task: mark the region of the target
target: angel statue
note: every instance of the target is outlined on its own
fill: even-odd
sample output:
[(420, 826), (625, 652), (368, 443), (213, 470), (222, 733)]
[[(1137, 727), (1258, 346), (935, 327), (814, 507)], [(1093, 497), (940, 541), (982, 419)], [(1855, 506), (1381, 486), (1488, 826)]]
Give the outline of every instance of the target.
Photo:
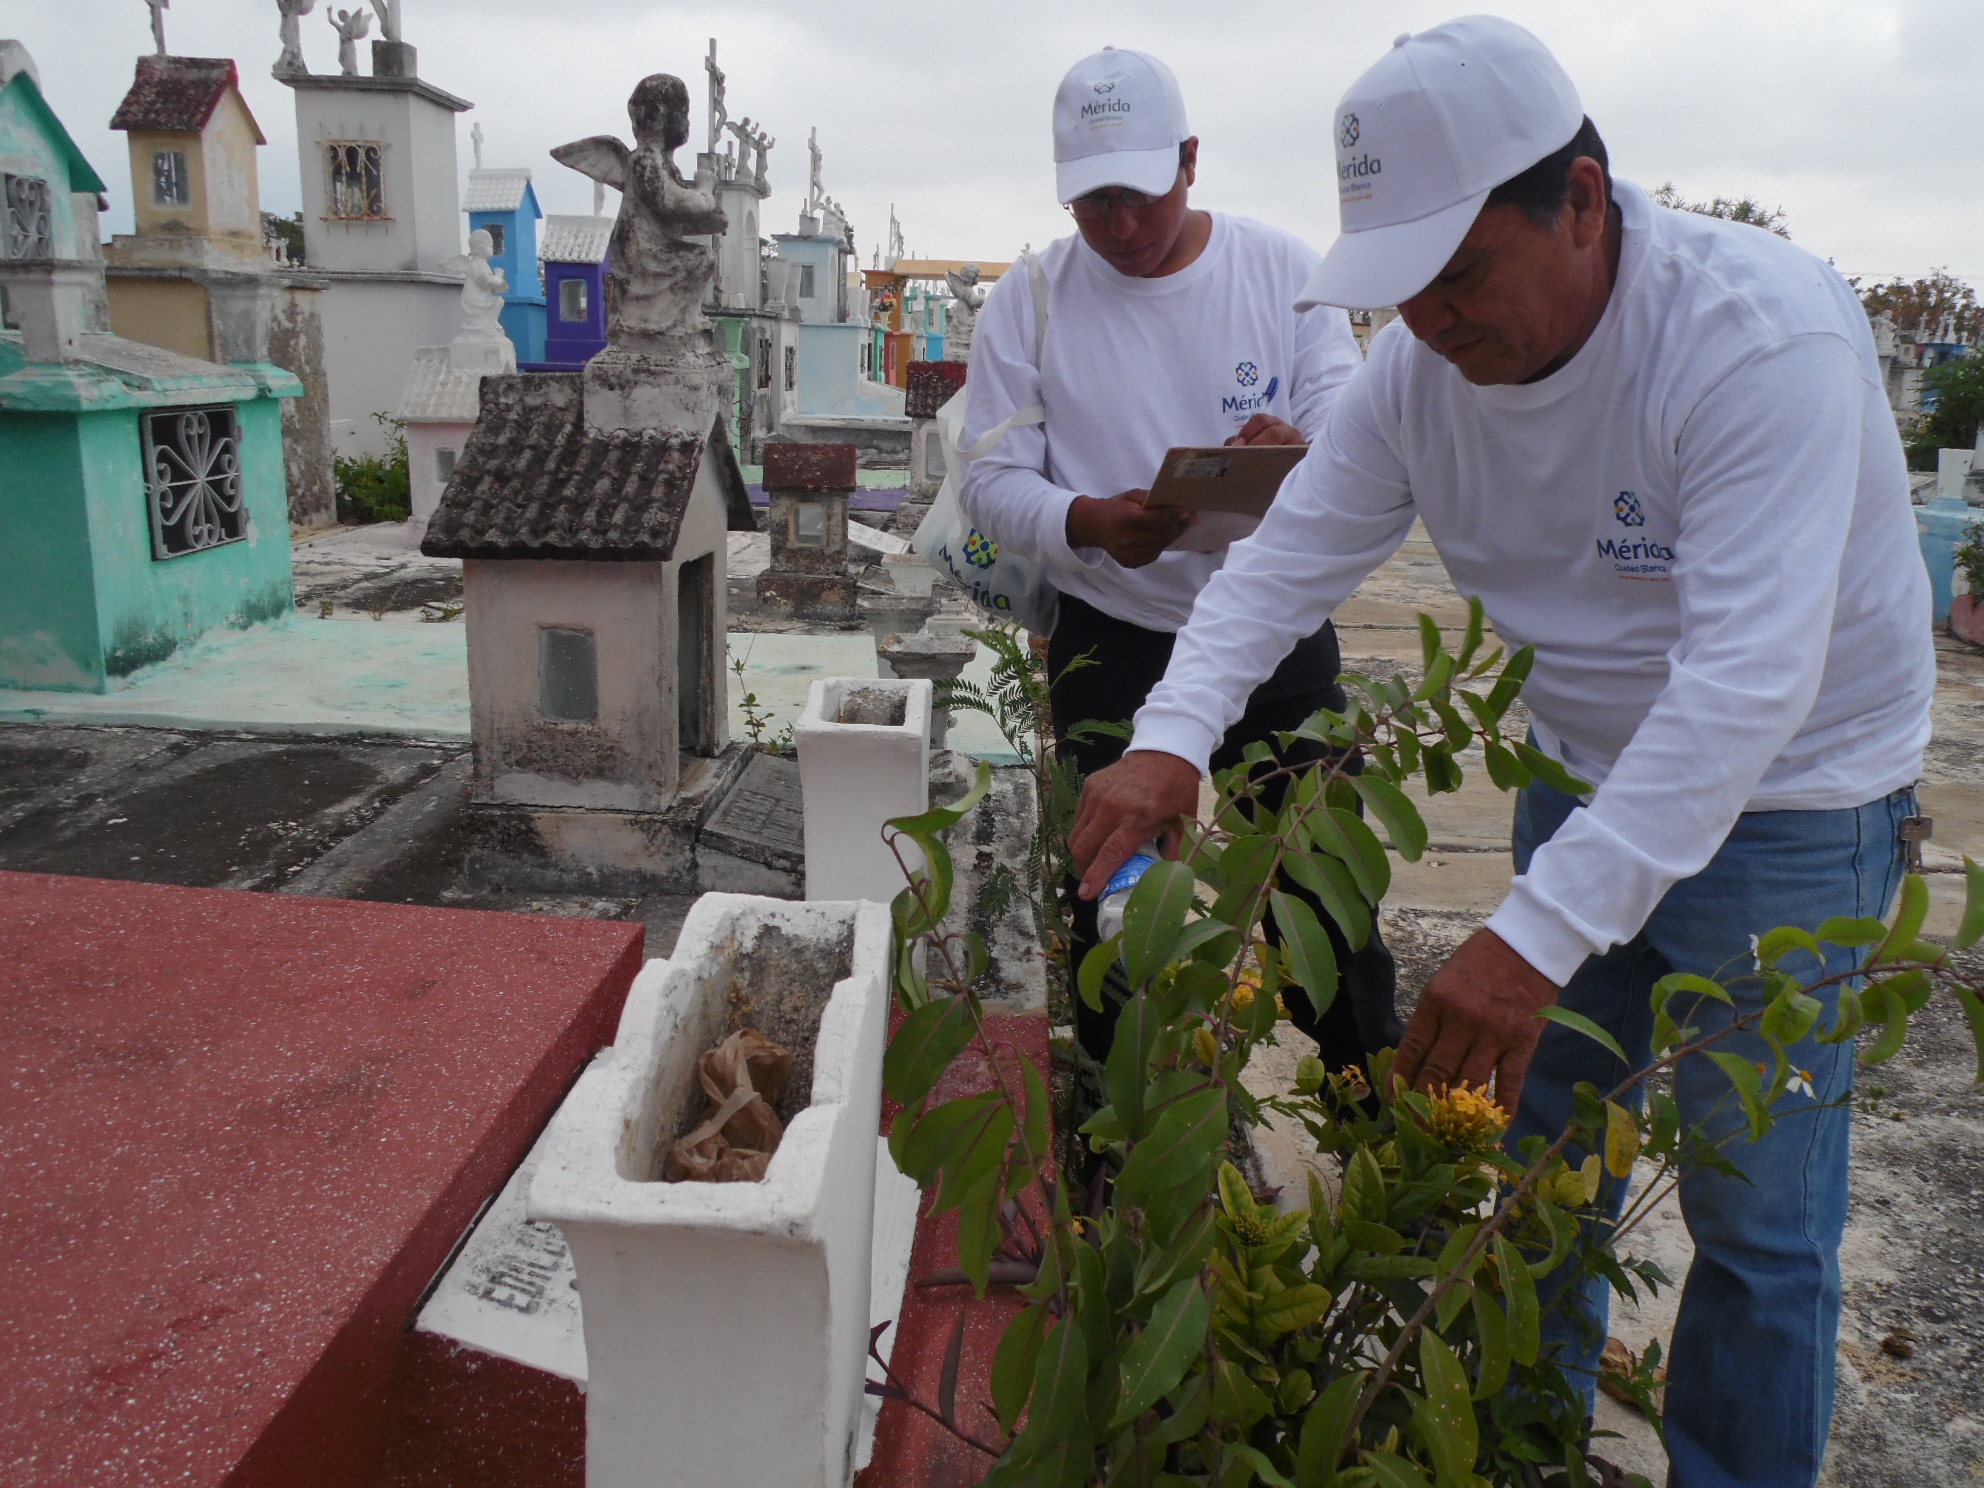
[(552, 158), (622, 193), (610, 247), (611, 271), (608, 276), (608, 341), (614, 349), (675, 356), (699, 354), (712, 333), (702, 310), (716, 262), (711, 246), (684, 240), (689, 236), (721, 234), (728, 222), (716, 198), (714, 169), (699, 169), (693, 182), (683, 178), (672, 156), (691, 137), (688, 87), (674, 75), (654, 74), (637, 84), (627, 104), (636, 143), (631, 150), (614, 136), (597, 136), (553, 148)]
[(280, 25), (281, 53), (272, 70), (277, 77), (307, 75), (308, 69), (301, 51), (300, 18), (312, 12), (317, 0), (277, 0), (281, 20)]
[(949, 307), (943, 346), (943, 360), (953, 362), (968, 362), (977, 316), (985, 300), (987, 291), (980, 285), (981, 271), (977, 263), (967, 263), (960, 269), (946, 272), (946, 281), (953, 297)]
[(362, 6), (355, 10), (339, 11), (327, 7), (327, 19), (339, 37), (339, 65), (344, 76), (358, 76), (359, 72), (356, 43), (368, 33), (371, 16)]
[(480, 338), (502, 335), (499, 319), (508, 287), (506, 273), (491, 263), (494, 247), (492, 234), (485, 228), (470, 233), (468, 254), (450, 259), (444, 267), (462, 272), (465, 277), (461, 300), (464, 332)]
[(380, 24), (382, 40), (394, 43), (402, 42), (400, 0), (376, 0), (375, 7)]

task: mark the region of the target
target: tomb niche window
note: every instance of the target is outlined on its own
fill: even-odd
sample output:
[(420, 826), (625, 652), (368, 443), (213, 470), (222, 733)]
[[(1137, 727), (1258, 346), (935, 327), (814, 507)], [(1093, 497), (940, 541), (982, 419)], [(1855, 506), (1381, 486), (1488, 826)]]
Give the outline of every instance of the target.
[(172, 207), (190, 206), (190, 184), (186, 152), (179, 150), (159, 150), (154, 152), (152, 160), (152, 192), (154, 205)]
[(784, 390), (789, 392), (796, 390), (796, 347), (792, 345), (787, 345), (784, 354)]
[(447, 447), (439, 447), (435, 454), (435, 465), (437, 479), (444, 484), (450, 481), (454, 475), (457, 463), (457, 450)]
[(503, 224), (497, 223), (486, 223), (479, 230), (487, 232), (490, 236), (492, 245), (492, 256), (499, 256), (503, 254), (505, 249), (505, 229)]
[(388, 220), (383, 185), (383, 146), (377, 142), (357, 141), (332, 141), (325, 144), (328, 219), (355, 221)]
[(595, 722), (598, 715), (596, 642), (591, 630), (543, 626), (539, 631), (539, 706), (541, 715), (548, 720), (567, 722)]
[(587, 285), (585, 279), (573, 277), (562, 280), (559, 287), (559, 312), (561, 321), (580, 322), (587, 318)]
[(250, 516), (243, 500), (235, 409), (230, 404), (207, 407), (162, 409), (143, 413), (141, 427), (147, 484), (147, 500), (154, 561), (162, 561), (245, 539)]
[(817, 502), (806, 501), (795, 504), (792, 510), (791, 543), (797, 547), (824, 548), (827, 544), (827, 517), (825, 507)]
[(773, 344), (770, 338), (761, 336), (758, 341), (758, 370), (757, 387), (761, 390), (769, 390), (772, 384), (774, 362), (773, 353)]
[(803, 299), (815, 298), (816, 293), (816, 279), (815, 266), (810, 264), (800, 265), (798, 296)]
[(53, 258), (51, 200), (48, 183), (39, 178), (6, 174), (0, 177), (0, 187), (5, 199), (5, 249), (7, 257), (12, 259)]

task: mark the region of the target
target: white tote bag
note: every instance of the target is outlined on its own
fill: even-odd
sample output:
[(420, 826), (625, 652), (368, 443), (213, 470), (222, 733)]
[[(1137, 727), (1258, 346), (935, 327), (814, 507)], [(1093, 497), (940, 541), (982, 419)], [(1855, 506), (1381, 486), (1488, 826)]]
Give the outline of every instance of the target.
[[(971, 525), (957, 497), (962, 464), (991, 453), (1012, 427), (1043, 422), (1045, 409), (1037, 403), (1014, 413), (965, 449), (962, 443), (968, 385), (946, 401), (935, 416), (947, 470), (934, 503), (915, 534), (912, 545), (925, 562), (951, 576), (976, 606), (996, 620), (1016, 622), (1033, 635), (1051, 635), (1057, 616), (1059, 596), (1040, 563), (1002, 550), (994, 537)], [(1030, 249), (1020, 256), (1029, 278), (1035, 315), (1034, 365), (1040, 365), (1048, 319), (1048, 292), (1044, 272)]]

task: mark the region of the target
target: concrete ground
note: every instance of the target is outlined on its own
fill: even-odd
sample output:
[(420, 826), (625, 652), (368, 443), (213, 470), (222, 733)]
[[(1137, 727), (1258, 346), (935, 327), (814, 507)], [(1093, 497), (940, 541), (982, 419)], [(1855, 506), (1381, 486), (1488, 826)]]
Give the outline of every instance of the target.
[[(0, 867), (196, 885), (638, 920), (649, 927), (648, 955), (667, 954), (690, 900), (477, 894), (460, 881), (461, 803), (469, 765), (460, 619), (447, 616), (459, 580), (454, 567), (412, 554), (393, 529), (342, 530), (298, 546), (299, 614), (285, 624), (213, 637), (99, 699), (0, 693)], [(1846, 1248), (1839, 1410), (1826, 1482), (1841, 1488), (1984, 1483), (1984, 1195), (1975, 1154), (1984, 1146), (1984, 1099), (1968, 1089), (1973, 1054), (1959, 1019), (1937, 1008), (1915, 1020), (1909, 1048), (1891, 1064), (1863, 1072), (1855, 1119), (1854, 1192)], [(1472, 767), (1461, 792), (1424, 804), (1433, 845), (1418, 865), (1397, 864), (1385, 918), (1408, 1010), (1430, 972), (1498, 903), (1508, 878), (1508, 802)], [(1927, 856), (1933, 897), (1932, 933), (1949, 934), (1961, 899), (1961, 855), (1984, 856), (1984, 654), (1940, 639), (1935, 734), (1925, 771), (1922, 808), (1938, 822)], [(1429, 543), (1416, 534), (1338, 613), (1347, 668), (1380, 674), (1418, 666), (1417, 611), (1457, 631), (1466, 615)], [(741, 631), (730, 638), (774, 733), (795, 714), (814, 675), (873, 675), (872, 636), (840, 632)], [(959, 848), (961, 901), (974, 904), (1001, 864), (1019, 864), (1031, 825), (1023, 780), (1003, 773), (996, 808)], [(1021, 911), (981, 918), (1013, 1009), (1038, 1006), (1042, 991)], [(1606, 1401), (1600, 1425), (1628, 1435), (1610, 1454), (1661, 1481), (1658, 1439)], [(1659, 1213), (1636, 1242), (1679, 1278), (1689, 1258), (1685, 1230), (1670, 1208)], [(1614, 1331), (1637, 1349), (1672, 1326), (1672, 1293), (1616, 1320)], [(1300, 1144), (1270, 1131), (1262, 1136), (1263, 1157), (1302, 1192)], [(966, 718), (952, 742), (987, 756), (1005, 750), (982, 720)], [(1291, 1078), (1298, 1035), (1254, 1070), (1262, 1086)], [(733, 686), (732, 733), (742, 733), (741, 688)]]

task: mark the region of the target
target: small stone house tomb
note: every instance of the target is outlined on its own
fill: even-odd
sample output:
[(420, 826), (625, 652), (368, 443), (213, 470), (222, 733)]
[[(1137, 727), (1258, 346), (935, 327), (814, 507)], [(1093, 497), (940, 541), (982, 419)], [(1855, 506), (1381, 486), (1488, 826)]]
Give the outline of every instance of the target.
[(579, 369), (606, 345), (606, 313), (604, 285), (614, 218), (601, 215), (585, 216), (553, 214), (545, 218), (541, 251), (546, 315), (541, 364), (530, 357), (523, 358), (533, 369)]
[(720, 427), (706, 438), (656, 428), (596, 430), (586, 423), (583, 373), (485, 376), (479, 417), (421, 546), (424, 554), (463, 559), (475, 767), (472, 799), (478, 824), (470, 868), (486, 880), (578, 882), (687, 890), (696, 884), (693, 845), (696, 826), (743, 763), (742, 747), (728, 745), (725, 660), (727, 528), (751, 520), (741, 473)]
[(856, 448), (852, 445), (805, 444), (781, 442), (764, 446), (763, 483), (768, 499), (769, 566), (757, 579), (761, 606), (784, 610), (808, 619), (847, 620), (858, 618), (858, 575), (849, 569), (848, 501), (856, 482)]

